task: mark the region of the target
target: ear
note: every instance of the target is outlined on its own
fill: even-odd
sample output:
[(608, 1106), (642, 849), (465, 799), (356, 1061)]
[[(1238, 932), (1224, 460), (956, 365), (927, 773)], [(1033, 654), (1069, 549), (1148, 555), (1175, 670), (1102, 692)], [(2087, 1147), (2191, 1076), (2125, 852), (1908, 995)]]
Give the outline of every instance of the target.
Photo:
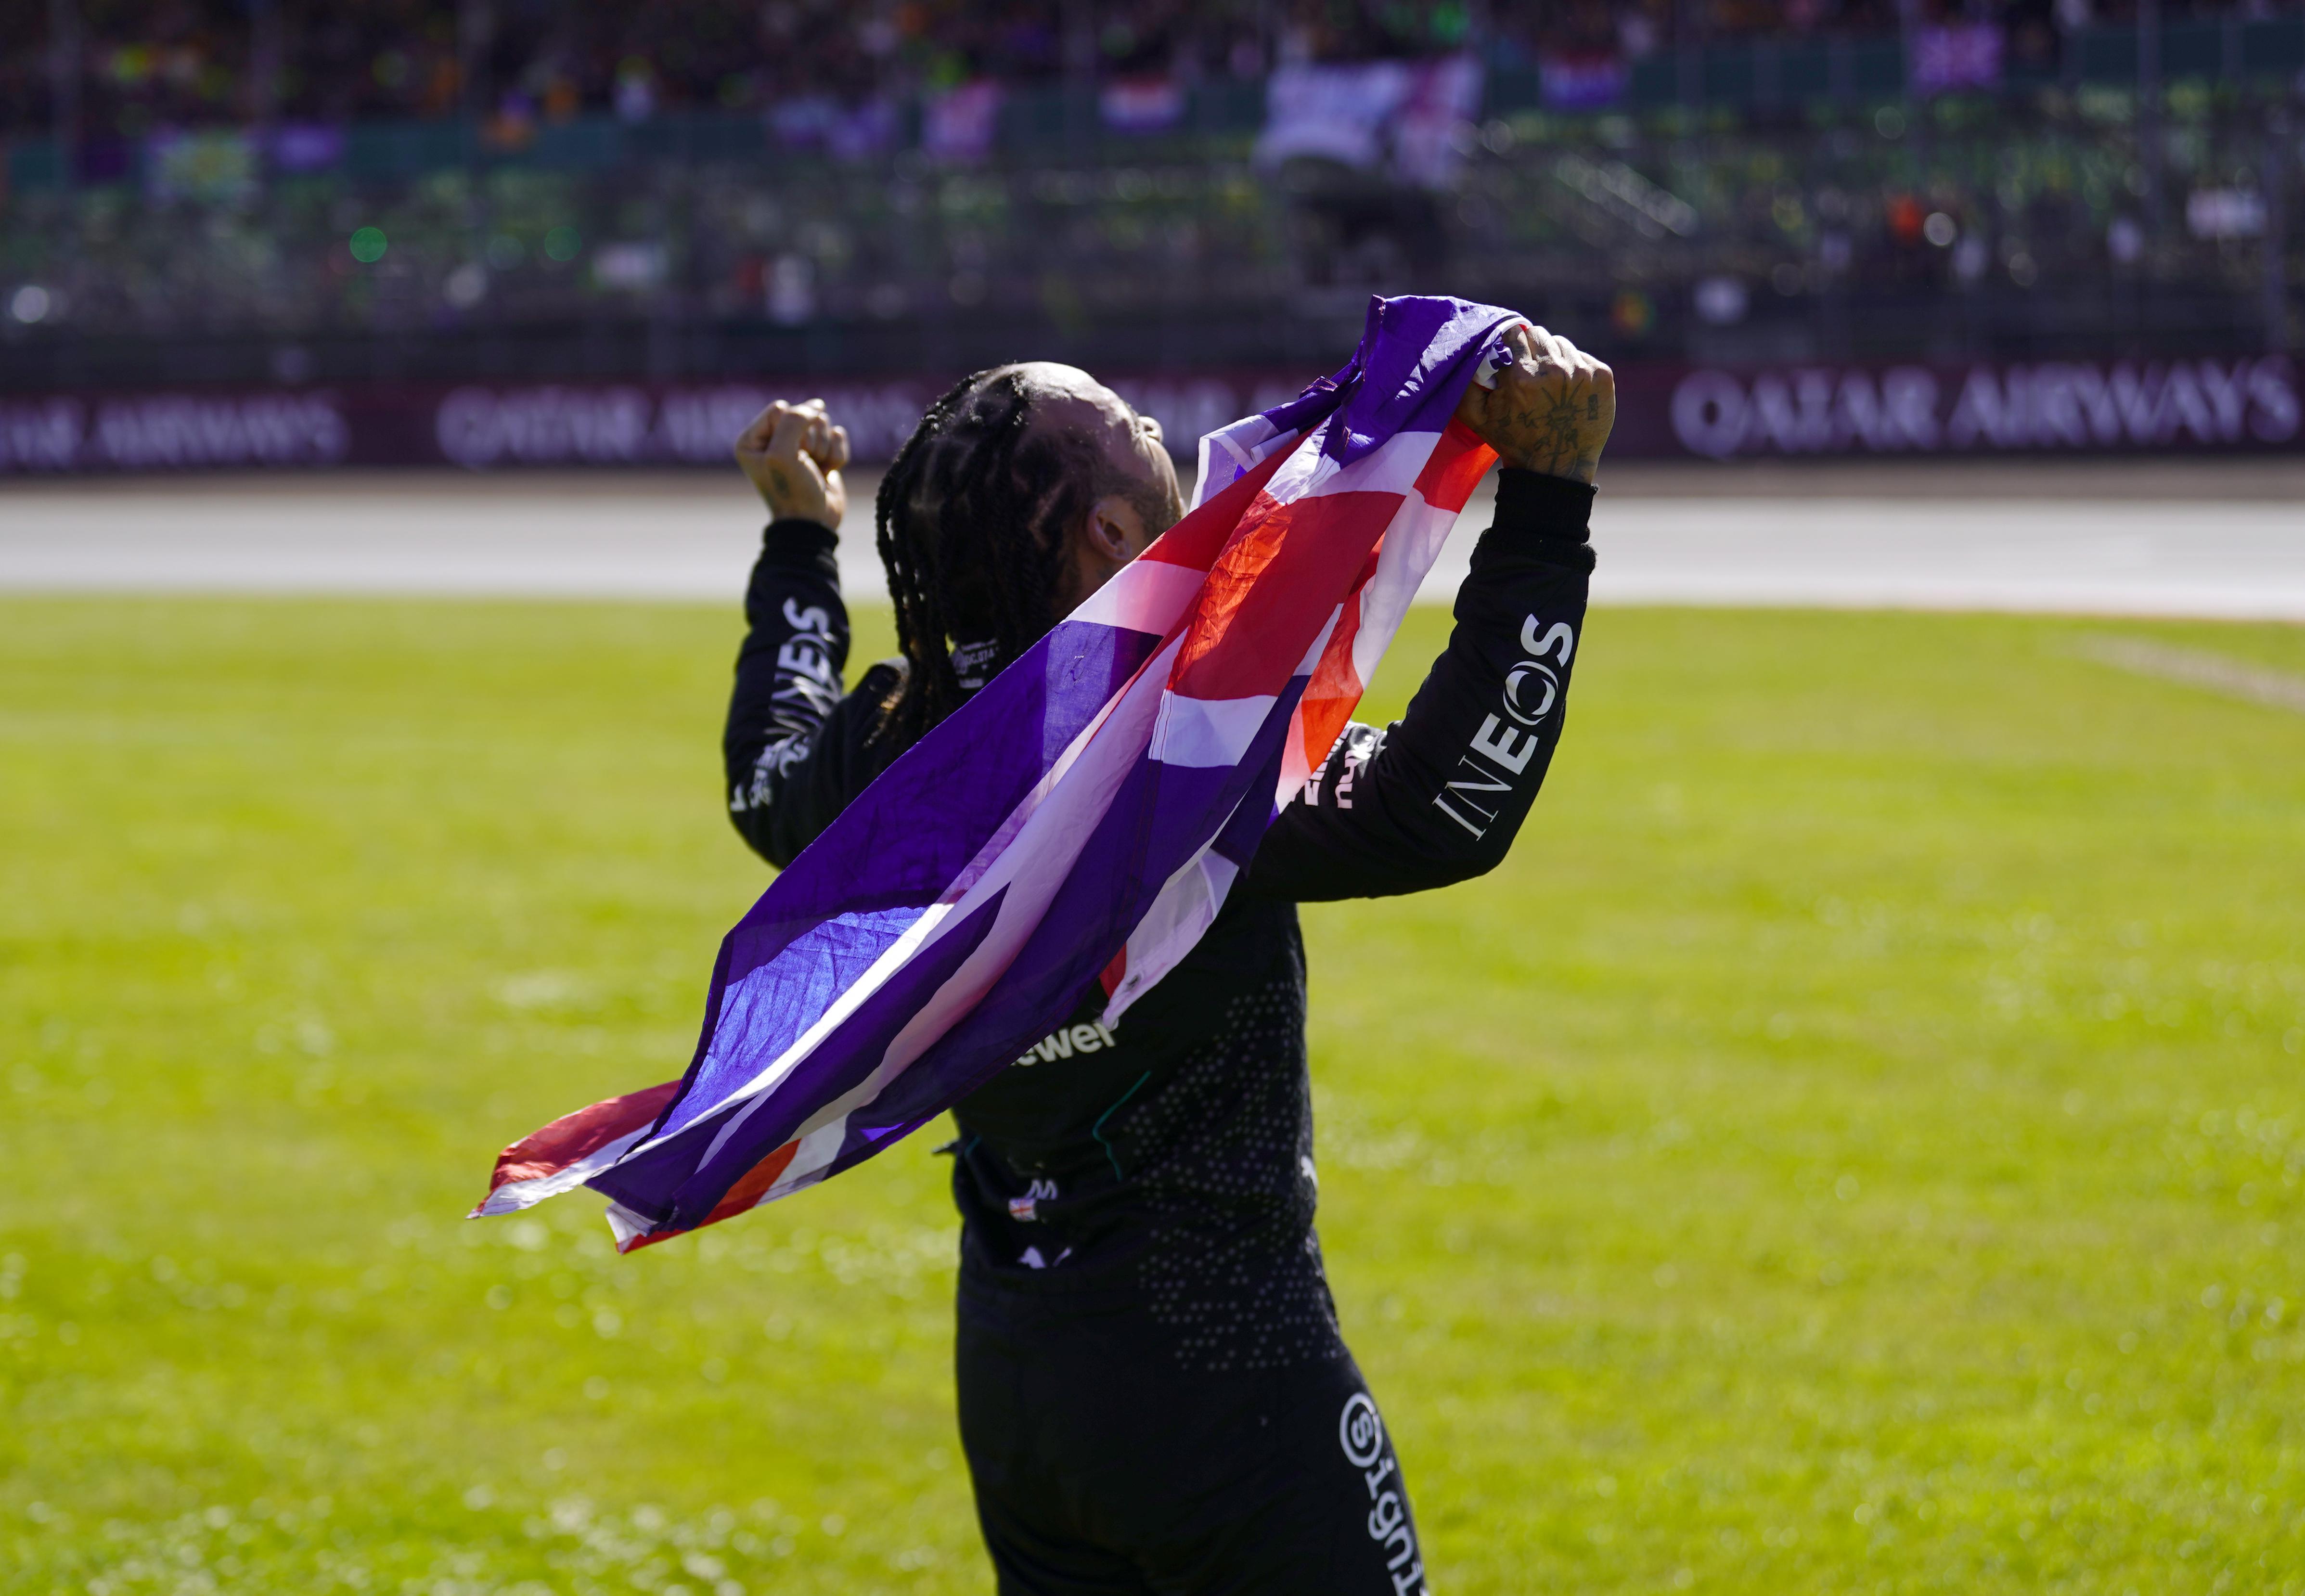
[(1090, 508), (1082, 533), (1091, 553), (1117, 566), (1130, 562), (1149, 543), (1142, 515), (1126, 497), (1109, 495), (1095, 501)]

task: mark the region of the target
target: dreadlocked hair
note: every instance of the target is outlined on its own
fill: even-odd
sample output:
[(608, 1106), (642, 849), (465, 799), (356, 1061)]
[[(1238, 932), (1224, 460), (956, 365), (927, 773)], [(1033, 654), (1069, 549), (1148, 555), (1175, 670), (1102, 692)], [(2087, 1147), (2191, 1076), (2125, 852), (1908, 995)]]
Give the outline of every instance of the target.
[(1015, 658), (1052, 626), (1051, 600), (1060, 571), (1067, 527), (1084, 517), (1098, 497), (1119, 485), (1095, 439), (1066, 429), (1033, 430), (1033, 388), (1015, 369), (991, 369), (965, 378), (932, 403), (888, 469), (878, 490), (875, 522), (906, 670), (873, 734), (903, 750), (955, 710), (965, 696), (950, 654), (953, 639), (991, 640), (1002, 664)]

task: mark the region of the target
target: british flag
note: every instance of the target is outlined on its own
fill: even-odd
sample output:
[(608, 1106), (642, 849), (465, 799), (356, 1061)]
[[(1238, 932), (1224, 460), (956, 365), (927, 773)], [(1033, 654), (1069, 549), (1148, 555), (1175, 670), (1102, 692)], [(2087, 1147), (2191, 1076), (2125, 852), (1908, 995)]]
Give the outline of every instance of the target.
[(608, 1196), (610, 1222), (625, 1250), (728, 1218), (855, 1165), (940, 1114), (1005, 1067), (1101, 982), (1110, 1025), (1190, 950), (1213, 920), (1271, 819), (1330, 752), (1493, 452), (1452, 415), (1467, 383), (1518, 316), (1451, 298), (1375, 300), (1352, 361), (1293, 401), (1204, 437), (1194, 506), (1182, 521), (883, 773), (775, 879), (721, 944), (695, 1057), (682, 1079), (578, 1110), (506, 1148), (477, 1215), (514, 1212), (582, 1184)]

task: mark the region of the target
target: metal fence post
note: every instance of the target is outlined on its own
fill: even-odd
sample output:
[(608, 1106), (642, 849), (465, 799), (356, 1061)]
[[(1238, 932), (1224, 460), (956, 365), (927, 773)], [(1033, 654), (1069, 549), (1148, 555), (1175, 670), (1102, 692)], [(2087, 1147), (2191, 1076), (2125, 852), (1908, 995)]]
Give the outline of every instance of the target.
[(2265, 208), (2261, 258), (2261, 304), (2266, 347), (2269, 352), (2285, 352), (2291, 346), (2287, 284), (2285, 275), (2288, 240), (2286, 207), (2291, 125), (2286, 106), (2275, 106), (2268, 115), (2264, 143), (2261, 182)]
[(2137, 0), (2137, 123), (2140, 160), (2146, 181), (2148, 233), (2157, 247), (2165, 219), (2161, 129), (2161, 14), (2159, 0)]
[(1698, 26), (1697, 0), (1678, 0), (1675, 9), (1675, 38), (1678, 98), (1684, 111), (1693, 111), (1703, 98), (1703, 64), (1697, 32)]
[(51, 120), (61, 184), (68, 191), (76, 186), (81, 124), (81, 48), (78, 11), (73, 0), (50, 0), (48, 8)]

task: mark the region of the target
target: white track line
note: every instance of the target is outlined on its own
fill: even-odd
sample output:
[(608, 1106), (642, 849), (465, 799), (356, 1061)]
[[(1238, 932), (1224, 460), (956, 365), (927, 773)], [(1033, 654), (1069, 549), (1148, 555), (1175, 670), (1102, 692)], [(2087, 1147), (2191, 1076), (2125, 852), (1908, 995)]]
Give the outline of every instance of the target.
[(2080, 640), (2074, 652), (2099, 663), (2136, 674), (2199, 688), (2258, 705), (2305, 714), (2305, 678), (2213, 654), (2137, 639), (2101, 636)]

